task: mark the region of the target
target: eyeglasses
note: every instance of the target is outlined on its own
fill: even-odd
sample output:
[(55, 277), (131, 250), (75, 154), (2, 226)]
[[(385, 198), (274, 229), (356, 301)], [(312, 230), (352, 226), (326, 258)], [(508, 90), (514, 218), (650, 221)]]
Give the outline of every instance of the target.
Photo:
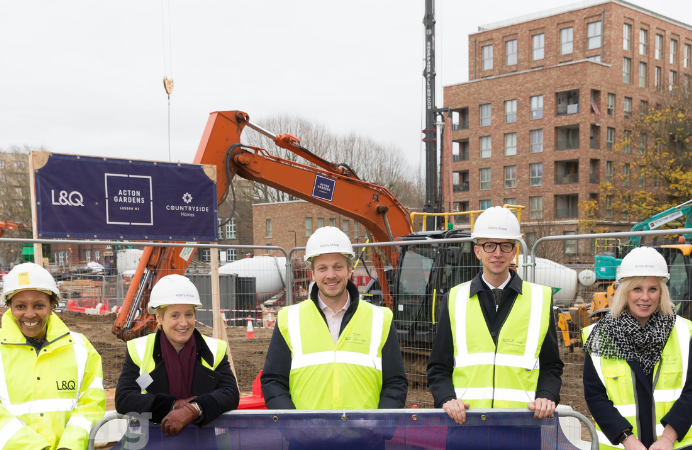
[(511, 253), (515, 247), (515, 243), (511, 242), (504, 242), (500, 243), (494, 242), (487, 242), (483, 243), (478, 243), (474, 245), (481, 246), (486, 253), (494, 253), (498, 245), (503, 253)]

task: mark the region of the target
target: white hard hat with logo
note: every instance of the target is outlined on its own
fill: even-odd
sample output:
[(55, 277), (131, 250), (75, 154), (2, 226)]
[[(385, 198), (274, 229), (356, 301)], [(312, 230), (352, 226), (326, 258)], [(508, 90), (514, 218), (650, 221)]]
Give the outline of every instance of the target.
[(667, 264), (664, 258), (656, 249), (649, 247), (640, 247), (634, 249), (627, 255), (623, 259), (617, 270), (617, 281), (627, 278), (641, 276), (651, 276), (663, 278), (667, 281), (670, 277)]
[(350, 259), (354, 258), (355, 254), (350, 240), (344, 232), (335, 227), (328, 226), (319, 228), (310, 236), (306, 245), (304, 260), (309, 264), (312, 258), (321, 254), (334, 253), (340, 253)]
[(489, 208), (479, 215), (475, 222), (471, 235), (472, 239), (487, 238), (492, 238), (512, 240), (520, 240), (521, 236), (519, 223), (515, 215), (508, 209), (498, 206)]
[(3, 291), (1, 301), (2, 305), (6, 305), (13, 295), (24, 290), (36, 290), (44, 292), (49, 295), (54, 295), (56, 300), (60, 300), (60, 293), (56, 283), (53, 277), (47, 270), (35, 263), (24, 263), (16, 266), (8, 273), (3, 278)]
[(194, 284), (187, 278), (182, 275), (168, 275), (160, 279), (154, 286), (151, 292), (150, 299), (148, 306), (148, 312), (153, 315), (158, 307), (167, 306), (181, 304), (187, 304), (192, 305), (197, 309), (202, 307), (198, 291)]

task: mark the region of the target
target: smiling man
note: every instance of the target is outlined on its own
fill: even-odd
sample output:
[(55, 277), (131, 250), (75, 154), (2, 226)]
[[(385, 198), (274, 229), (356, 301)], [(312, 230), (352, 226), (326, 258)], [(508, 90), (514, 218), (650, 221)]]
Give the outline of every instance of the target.
[(442, 407), (459, 425), (464, 422), (468, 408), (526, 408), (535, 411), (534, 418), (550, 417), (558, 403), (563, 364), (560, 359), (552, 310), (551, 288), (523, 281), (510, 265), (518, 253), (518, 241), (521, 237), (518, 220), (510, 210), (500, 207), (493, 207), (483, 212), (476, 221), (472, 234), (475, 255), (482, 263), (483, 269), (472, 281), (464, 283), (450, 290), (447, 302), (442, 309), (436, 337), (427, 370), (428, 382), (433, 395), (436, 407)]
[(305, 260), (312, 272), (315, 282), (309, 294), (309, 299), (280, 311), (267, 354), (261, 380), (267, 409), (388, 409), (404, 407), (408, 386), (402, 357), (390, 310), (360, 300), (358, 288), (349, 280), (353, 263), (354, 254), (350, 239), (336, 227), (321, 227), (307, 241)]

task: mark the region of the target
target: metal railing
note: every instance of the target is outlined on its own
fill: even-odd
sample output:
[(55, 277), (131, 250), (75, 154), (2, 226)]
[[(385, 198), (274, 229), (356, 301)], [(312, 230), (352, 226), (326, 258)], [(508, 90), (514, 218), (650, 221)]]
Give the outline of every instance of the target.
[(461, 130), (465, 130), (469, 128), (469, 121), (467, 120), (457, 123), (453, 123), (452, 126), (452, 130), (455, 131)]

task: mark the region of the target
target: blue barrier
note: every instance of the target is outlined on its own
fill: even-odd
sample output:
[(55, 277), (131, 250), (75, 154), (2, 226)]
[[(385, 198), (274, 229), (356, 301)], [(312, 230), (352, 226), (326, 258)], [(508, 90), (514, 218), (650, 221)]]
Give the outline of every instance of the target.
[[(501, 449), (532, 450), (579, 450), (563, 435), (556, 412), (554, 418), (534, 419), (532, 412), (521, 410), (484, 410), (468, 411), (465, 425), (457, 425), (444, 411), (431, 409), (413, 410), (333, 411), (237, 411), (225, 414), (204, 428), (189, 426), (177, 437), (165, 437), (158, 424), (131, 419), (125, 436), (112, 450), (167, 450), (186, 449), (203, 450), (258, 449), (323, 450), (368, 449), (394, 450), (443, 449), (488, 450)], [(593, 427), (582, 414), (571, 412), (562, 414), (580, 418), (592, 432)], [(594, 430), (592, 436), (592, 448), (599, 448)], [(92, 433), (93, 438), (101, 424), (97, 424)]]

